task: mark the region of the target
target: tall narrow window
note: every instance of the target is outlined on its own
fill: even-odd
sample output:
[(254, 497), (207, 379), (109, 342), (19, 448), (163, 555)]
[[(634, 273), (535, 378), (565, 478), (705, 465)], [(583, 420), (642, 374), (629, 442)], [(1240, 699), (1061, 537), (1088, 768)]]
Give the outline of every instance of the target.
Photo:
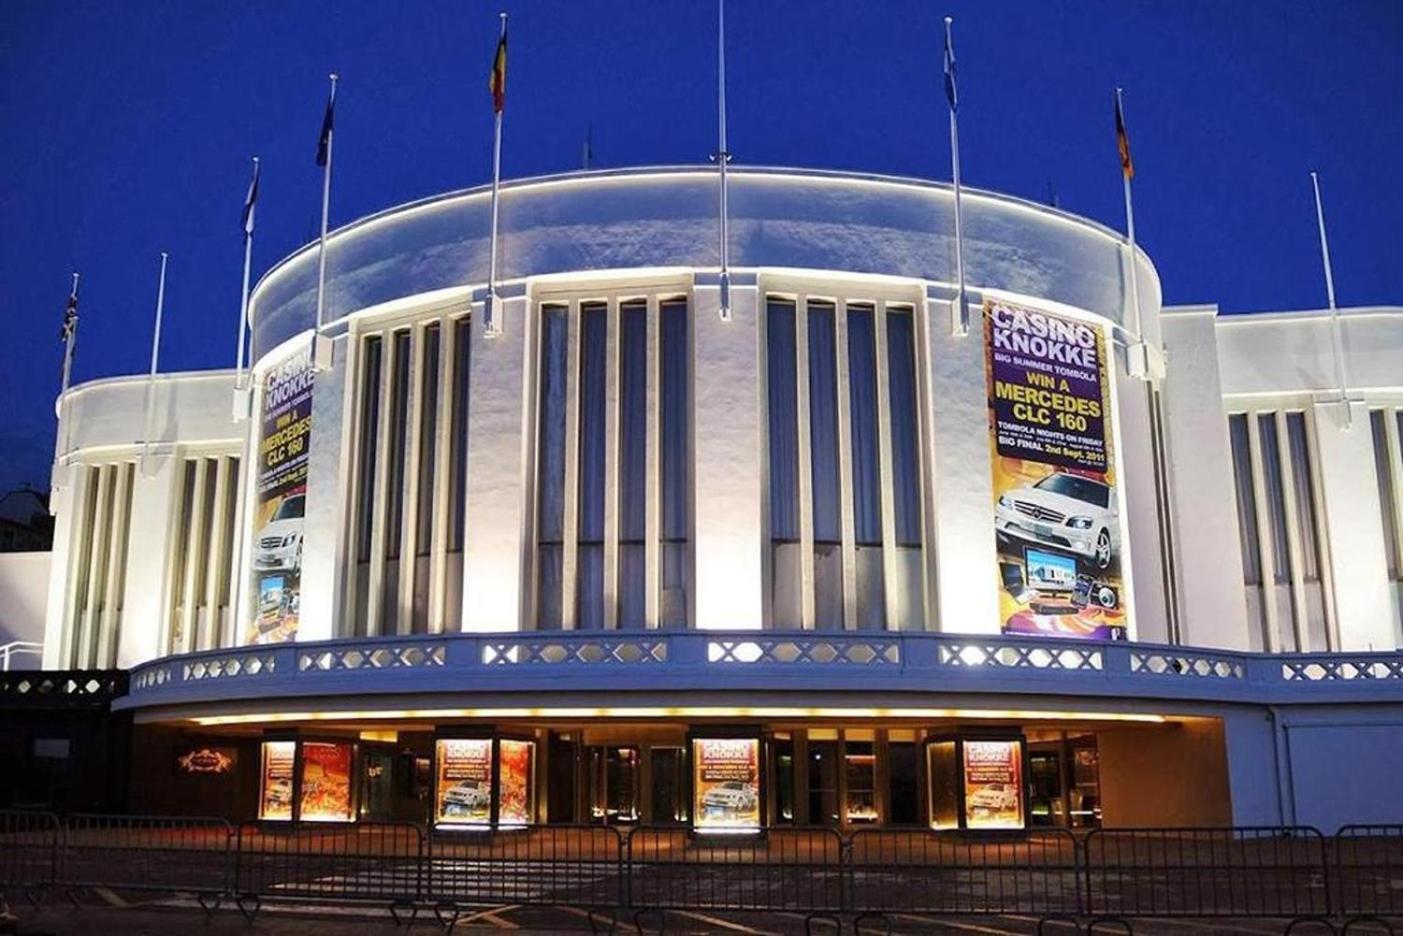
[(838, 430), (837, 362), (834, 307), (827, 303), (810, 303), (807, 312), (809, 413), (814, 564), (814, 628), (821, 630), (843, 630), (844, 604)]
[(1293, 492), (1292, 498), (1300, 544), (1300, 578), (1304, 597), (1305, 615), (1303, 634), (1306, 644), (1302, 649), (1321, 651), (1329, 648), (1325, 594), (1322, 581), (1322, 572), (1325, 561), (1322, 538), (1318, 526), (1312, 460), (1304, 412), (1286, 413), (1287, 438), (1292, 468)]
[(415, 517), (415, 555), (411, 630), (415, 633), (428, 633), (428, 625), (431, 561), (435, 520), (434, 514), (439, 403), (440, 329), (438, 323), (427, 325), (422, 334), (422, 367), (418, 382), (419, 439)]
[(647, 455), (648, 411), (647, 382), (648, 369), (647, 306), (642, 301), (622, 304), (620, 312), (619, 573), (619, 627), (628, 629), (645, 627), (647, 622), (646, 596), (647, 592), (646, 553)]
[(1229, 417), (1229, 428), (1234, 470), (1234, 481), (1237, 504), (1246, 601), (1249, 622), (1253, 627), (1255, 649), (1264, 649), (1263, 636), (1266, 624), (1258, 526), (1259, 522), (1254, 485), (1248, 418), (1245, 414), (1234, 414)]
[(689, 543), (691, 532), (690, 425), (690, 350), (688, 308), (685, 301), (671, 301), (660, 304), (660, 383), (661, 521), (660, 559), (661, 563), (660, 626), (666, 628), (685, 628), (689, 621), (690, 572)]
[(1281, 650), (1292, 652), (1301, 649), (1296, 639), (1294, 608), (1290, 592), (1290, 587), (1293, 573), (1287, 529), (1287, 516), (1278, 431), (1274, 413), (1258, 414), (1258, 426), (1268, 515), (1271, 527), (1270, 546), (1274, 573), (1269, 596), (1277, 612), (1277, 632)]
[(446, 572), (446, 589), (443, 605), (444, 631), (461, 630), (463, 587), (463, 551), (465, 535), (465, 509), (469, 412), (469, 392), (471, 341), (471, 318), (464, 316), (452, 321), (452, 368), (451, 375), (452, 423), (450, 429), (450, 484), (447, 501), (448, 560)]
[(78, 489), (83, 497), (82, 526), (74, 531), (77, 562), (73, 578), (75, 585), (71, 615), (68, 620), (69, 647), (64, 666), (74, 669), (110, 669), (116, 666), (123, 612), (134, 465), (127, 462), (82, 467)]
[(889, 308), (886, 316), (888, 377), (892, 459), (891, 468), (896, 558), (895, 606), (889, 610), (889, 628), (902, 630), (920, 630), (925, 628), (923, 534), (922, 528), (919, 411), (916, 372), (916, 343), (913, 311), (908, 308)]
[(376, 335), (366, 337), (362, 346), (363, 357), (358, 439), (356, 513), (355, 522), (356, 540), (355, 549), (356, 565), (355, 632), (359, 636), (369, 634), (368, 609), (369, 570), (371, 560), (374, 506), (374, 482), (377, 463), (381, 396), (382, 339)]
[(802, 586), (799, 506), (799, 471), (796, 387), (796, 308), (793, 302), (770, 300), (767, 310), (767, 375), (769, 474), (769, 511), (771, 550), (771, 618), (774, 628), (795, 629), (802, 627)]
[[(1384, 537), (1386, 570), (1393, 598), (1394, 620), (1396, 639), (1403, 640), (1403, 572), (1400, 568), (1400, 554), (1399, 495), (1396, 471), (1403, 467), (1395, 457), (1390, 439), (1389, 412), (1375, 409), (1370, 414), (1377, 484)], [(1394, 439), (1403, 434), (1403, 410), (1395, 414), (1399, 422), (1393, 427)]]
[(850, 425), (854, 522), (857, 628), (877, 631), (885, 627), (886, 619), (881, 500), (879, 418), (877, 388), (875, 313), (871, 306), (849, 305), (847, 309)]
[(380, 634), (392, 634), (398, 630), (400, 611), (399, 593), (404, 509), (404, 482), (407, 456), (409, 391), (410, 385), (410, 333), (406, 330), (395, 332), (392, 342), (393, 354), (392, 361), (387, 476), (385, 488), (386, 505), (385, 558), (382, 585)]
[(604, 534), (606, 487), (606, 348), (608, 313), (604, 304), (586, 304), (580, 311), (579, 459), (576, 628), (589, 630), (604, 628)]
[(565, 488), (566, 385), (567, 381), (567, 309), (562, 306), (547, 306), (542, 309), (540, 352), (540, 408), (538, 449), (537, 562), (537, 627), (541, 629), (560, 629), (563, 623), (562, 604)]

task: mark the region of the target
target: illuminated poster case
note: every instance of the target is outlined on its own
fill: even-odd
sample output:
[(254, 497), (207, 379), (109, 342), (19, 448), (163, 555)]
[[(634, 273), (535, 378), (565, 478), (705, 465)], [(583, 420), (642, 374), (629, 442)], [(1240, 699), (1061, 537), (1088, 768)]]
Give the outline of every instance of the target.
[(703, 833), (756, 833), (762, 826), (762, 792), (760, 766), (760, 740), (758, 734), (752, 733), (741, 736), (718, 732), (714, 734), (697, 732), (691, 738), (693, 805), (693, 829)]
[(521, 828), (534, 822), (536, 799), (535, 772), (536, 742), (528, 739), (494, 736), (438, 737), (434, 749), (434, 825), (446, 829)]
[(351, 822), (356, 819), (354, 785), (355, 745), (350, 741), (284, 739), (263, 741), (261, 748), (259, 819), (267, 821)]
[(1027, 826), (1026, 741), (1020, 734), (999, 736), (961, 736), (930, 739), (926, 745), (928, 800), (928, 823), (932, 829), (1021, 830)]

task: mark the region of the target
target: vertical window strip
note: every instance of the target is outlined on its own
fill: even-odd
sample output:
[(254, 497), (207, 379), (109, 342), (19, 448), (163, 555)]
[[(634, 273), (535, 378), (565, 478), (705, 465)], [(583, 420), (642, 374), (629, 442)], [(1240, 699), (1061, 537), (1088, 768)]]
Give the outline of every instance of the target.
[(1384, 410), (1371, 410), (1370, 417), (1378, 494), (1384, 534), (1386, 571), (1390, 581), (1399, 580), (1399, 550), (1397, 517), (1398, 493), (1395, 486), (1394, 464), (1391, 455), (1388, 434), (1388, 413)]
[(452, 411), (454, 418), (452, 429), (452, 479), (450, 491), (449, 514), (450, 526), (449, 551), (455, 553), (462, 552), (465, 534), (465, 513), (464, 506), (466, 492), (471, 340), (471, 319), (466, 316), (454, 320), (453, 369), (452, 381), (453, 393)]
[(123, 463), (114, 467), (117, 473), (114, 501), (115, 520), (113, 524), (108, 610), (108, 620), (103, 632), (97, 665), (101, 669), (116, 668), (123, 620), (125, 589), (131, 518), (131, 507), (134, 479), (134, 464)]
[[(443, 533), (444, 547), (433, 547), (443, 553), (442, 593), (439, 597), (442, 631), (459, 632), (462, 626), (464, 570), (464, 546), (466, 527), (465, 503), (466, 495), (471, 346), (471, 318), (465, 315), (451, 320), (447, 331), (440, 336), (440, 371), (445, 371), (445, 389), (437, 396), (441, 400), (446, 397), (449, 405), (441, 419), (447, 419), (449, 424), (438, 429), (447, 455), (444, 471), (447, 476), (447, 489), (438, 496), (445, 516), (436, 519), (435, 527)], [(452, 342), (449, 348), (444, 348), (442, 342), (446, 339)], [(431, 619), (430, 629), (440, 625)]]
[(839, 461), (836, 324), (836, 311), (832, 303), (810, 302), (807, 306), (809, 428), (811, 467), (811, 501), (814, 548), (814, 628), (820, 630), (842, 630), (844, 625), (844, 597), (842, 565), (841, 483)]
[(878, 396), (876, 313), (872, 306), (849, 304), (846, 308), (850, 439), (855, 569), (857, 629), (880, 630), (886, 626), (885, 579), (881, 498), (881, 459)]
[(1259, 531), (1259, 518), (1256, 498), (1248, 416), (1242, 413), (1229, 415), (1229, 433), (1234, 472), (1234, 483), (1237, 507), (1240, 542), (1248, 616), (1255, 628), (1254, 633), (1264, 635), (1267, 626)]
[(648, 398), (647, 394), (648, 360), (647, 324), (648, 310), (646, 302), (625, 302), (620, 309), (620, 326), (619, 525), (619, 627), (626, 629), (644, 628), (647, 624), (647, 576), (646, 569), (648, 477), (647, 470)]
[(362, 636), (369, 634), (368, 606), (370, 571), (374, 525), (374, 491), (379, 444), (381, 371), (383, 364), (383, 341), (380, 335), (369, 335), (362, 338), (360, 376), (359, 380), (360, 410), (358, 417), (354, 530), (354, 605), (353, 626), (355, 635)]
[(394, 331), (391, 336), (387, 446), (382, 457), (386, 458), (382, 494), (384, 506), (375, 519), (383, 524), (381, 553), (374, 560), (380, 567), (380, 593), (378, 621), (369, 622), (379, 635), (399, 633), (401, 613), (400, 589), (405, 505), (404, 484), (408, 458), (410, 381), (411, 377), (411, 337), (408, 329)]
[(925, 630), (925, 606), (921, 460), (919, 398), (916, 365), (915, 313), (912, 308), (888, 308), (885, 318), (886, 330), (891, 458), (890, 474), (893, 502), (897, 581), (894, 591), (898, 605), (888, 613), (888, 628), (901, 630)]
[(78, 543), (77, 553), (78, 557), (74, 570), (75, 591), (69, 625), (68, 668), (81, 668), (82, 638), (89, 600), (89, 572), (92, 560), (94, 520), (96, 516), (99, 470), (95, 467), (85, 466), (81, 469), (82, 519), (76, 532)]
[(1400, 439), (1403, 435), (1403, 410), (1378, 410), (1371, 413), (1374, 435), (1375, 457), (1384, 527), (1386, 566), (1393, 597), (1395, 639), (1403, 646), (1403, 450), (1400, 446)]
[(79, 662), (82, 669), (95, 668), (100, 635), (105, 618), (108, 598), (107, 589), (111, 547), (112, 507), (115, 477), (114, 465), (103, 465), (98, 470), (98, 501), (96, 509), (96, 521), (93, 529), (94, 545), (89, 572), (88, 603), (84, 620), (82, 648)]
[(563, 625), (563, 581), (565, 498), (565, 456), (568, 332), (568, 307), (548, 304), (541, 312), (539, 430), (537, 445), (538, 476), (537, 533), (537, 628), (545, 630), (559, 630)]
[(661, 569), (659, 626), (665, 628), (686, 628), (690, 622), (691, 568), (689, 544), (692, 524), (691, 464), (690, 322), (686, 300), (660, 303), (659, 341), (660, 345), (659, 378), (661, 501), (660, 557)]
[(606, 397), (607, 305), (590, 303), (582, 306), (580, 314), (580, 342), (578, 480), (579, 523), (577, 537), (576, 628), (586, 630), (602, 629), (604, 625), (604, 559), (606, 468)]
[(1257, 413), (1259, 448), (1257, 456), (1260, 463), (1266, 501), (1265, 515), (1269, 525), (1267, 544), (1270, 548), (1272, 576), (1267, 585), (1267, 599), (1277, 610), (1277, 634), (1281, 649), (1292, 653), (1300, 649), (1296, 639), (1295, 610), (1289, 591), (1294, 576), (1287, 531), (1287, 512), (1279, 436), (1275, 412)]
[(196, 462), (188, 459), (184, 462), (178, 495), (179, 503), (176, 519), (176, 537), (173, 561), (171, 565), (172, 576), (171, 601), (169, 606), (168, 653), (183, 653), (187, 629), (186, 612), (187, 567), (194, 559), (191, 555), (191, 541), (194, 524), (194, 507)]
[(435, 523), (434, 514), (439, 402), (440, 356), (440, 332), (438, 323), (430, 323), (420, 333), (421, 346), (416, 365), (419, 370), (414, 404), (417, 440), (413, 490), (415, 502), (412, 506), (413, 552), (409, 602), (410, 610), (409, 632), (423, 634), (429, 631), (429, 603)]
[(769, 498), (769, 531), (771, 546), (769, 609), (772, 626), (781, 629), (796, 629), (802, 627), (802, 588), (799, 504), (799, 456), (797, 398), (797, 310), (795, 302), (771, 299), (767, 305), (766, 320), (767, 403)]
[(1290, 454), (1292, 484), (1290, 493), (1299, 545), (1299, 573), (1296, 584), (1304, 591), (1305, 619), (1301, 634), (1305, 639), (1304, 650), (1323, 651), (1330, 649), (1330, 615), (1326, 581), (1328, 577), (1324, 543), (1319, 524), (1312, 452), (1305, 414), (1299, 411), (1285, 413), (1288, 449)]

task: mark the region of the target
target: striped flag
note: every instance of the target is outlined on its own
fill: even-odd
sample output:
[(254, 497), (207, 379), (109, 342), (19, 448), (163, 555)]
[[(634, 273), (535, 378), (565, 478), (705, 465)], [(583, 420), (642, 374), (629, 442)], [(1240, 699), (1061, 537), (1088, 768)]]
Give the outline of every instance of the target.
[(494, 113), (500, 114), (504, 111), (507, 57), (507, 34), (504, 19), (502, 29), (494, 56), (489, 81), (489, 87), (492, 93)]
[(333, 81), (332, 89), (327, 100), (319, 140), (316, 161), (316, 165), (320, 167), (326, 167), (328, 163), (330, 146), (334, 125), (335, 81)]
[(241, 223), (245, 237), (251, 237), (254, 230), (255, 207), (259, 192), (260, 170), (260, 164), (256, 156), (253, 161), (253, 172), (243, 208)]
[(1119, 91), (1116, 92), (1115, 99), (1115, 128), (1119, 157), (1122, 171), (1125, 178), (1131, 180), (1134, 176), (1134, 166)]
[(945, 17), (944, 67), (944, 83), (945, 91), (949, 105), (952, 111), (957, 110), (956, 62), (953, 48), (952, 29), (952, 17)]

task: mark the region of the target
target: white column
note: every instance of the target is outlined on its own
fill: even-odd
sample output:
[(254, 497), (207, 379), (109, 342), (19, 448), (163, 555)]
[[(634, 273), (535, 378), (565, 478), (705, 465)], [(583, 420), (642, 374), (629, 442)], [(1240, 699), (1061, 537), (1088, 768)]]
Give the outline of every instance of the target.
[(1223, 394), (1215, 332), (1216, 306), (1169, 311), (1160, 320), (1167, 356), (1167, 376), (1162, 385), (1164, 419), (1178, 564), (1180, 637), (1184, 645), (1246, 650), (1252, 646), (1244, 598), (1244, 578), (1231, 446), (1222, 399)]
[[(998, 596), (999, 570), (995, 545), (993, 488), (988, 424), (982, 318), (971, 311), (971, 335), (961, 338), (953, 337), (949, 328), (955, 291), (941, 287), (928, 287), (924, 313), (924, 361), (918, 360), (917, 366), (926, 368), (922, 404), (929, 417), (930, 435), (924, 438), (926, 456), (933, 468), (929, 529), (935, 529), (938, 538), (925, 544), (934, 553), (936, 574), (936, 602), (928, 611), (928, 629), (951, 633), (999, 634), (1000, 628)], [(981, 300), (975, 293), (970, 299), (972, 309), (978, 309)]]
[(535, 393), (526, 378), (535, 371), (532, 357), (537, 329), (534, 311), (523, 286), (499, 286), (495, 309), (502, 331), (489, 339), (483, 338), (482, 289), (475, 297), (469, 396), (463, 606), (463, 630), (469, 632), (513, 631), (522, 629), (521, 613), (526, 603), (522, 575), (530, 512), (524, 509), (535, 491), (529, 479), (530, 454), (533, 443)]
[(763, 621), (762, 518), (765, 509), (763, 459), (762, 349), (758, 324), (763, 305), (754, 274), (731, 272), (731, 319), (723, 322), (719, 315), (719, 289), (716, 274), (695, 277), (692, 314), (694, 359), (693, 370), (694, 531), (696, 628), (703, 629), (760, 629)]
[[(80, 525), (83, 509), (85, 475), (81, 465), (54, 465), (51, 480), (50, 510), (55, 519), (47, 597), (42, 665), (47, 670), (66, 668), (68, 644), (71, 638), (67, 631), (73, 603), (73, 571), (76, 567), (76, 553), (81, 542)], [(65, 425), (61, 422), (60, 435), (65, 431)]]
[(1394, 650), (1393, 610), (1384, 559), (1383, 530), (1368, 411), (1356, 402), (1350, 425), (1344, 424), (1338, 400), (1328, 400), (1310, 407), (1318, 453), (1319, 489), (1323, 497), (1324, 529), (1341, 650)]
[(159, 459), (155, 475), (148, 476), (139, 471), (134, 474), (131, 508), (132, 546), (128, 553), (122, 626), (117, 649), (117, 665), (125, 669), (164, 655), (169, 624), (171, 590), (173, 583), (172, 556), (179, 510), (177, 502), (179, 473), (183, 470), (183, 461), (176, 458)]

